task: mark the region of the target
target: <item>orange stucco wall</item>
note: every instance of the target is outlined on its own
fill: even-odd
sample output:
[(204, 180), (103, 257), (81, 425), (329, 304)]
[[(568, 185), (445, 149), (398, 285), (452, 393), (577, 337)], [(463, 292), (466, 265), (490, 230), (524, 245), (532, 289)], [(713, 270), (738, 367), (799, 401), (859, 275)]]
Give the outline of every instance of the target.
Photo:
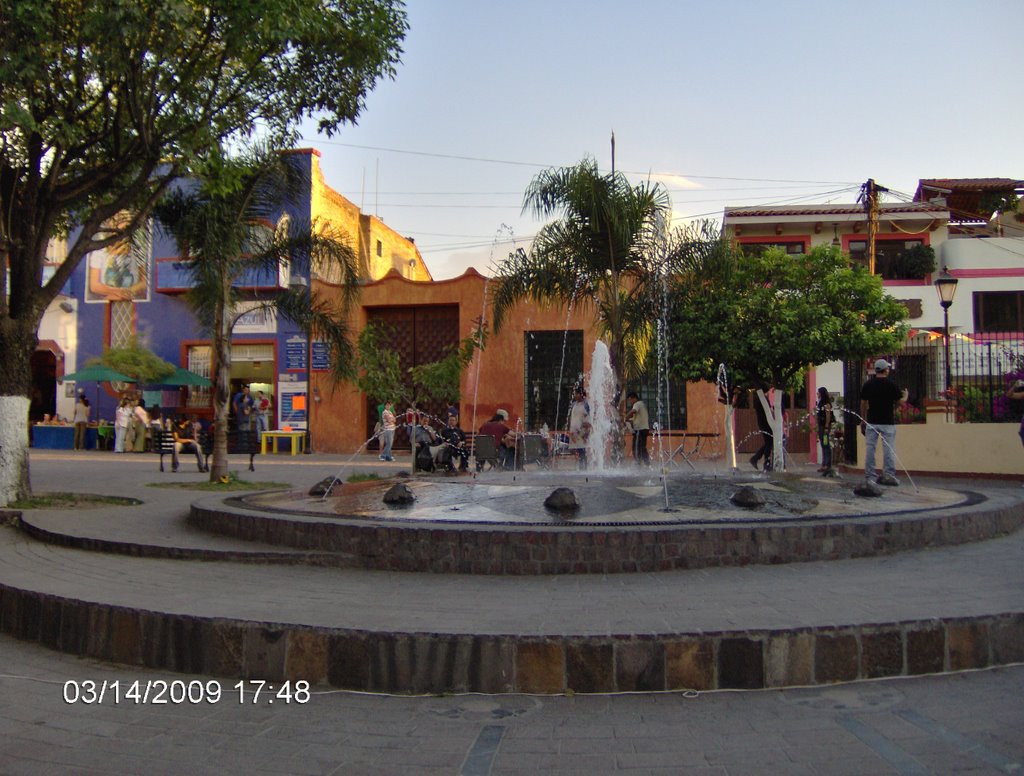
[[(525, 302), (514, 310), (500, 332), (490, 331), (486, 347), (464, 374), (461, 386), (462, 427), (467, 430), (478, 428), (500, 408), (508, 410), (511, 422), (524, 415), (525, 398), (524, 393), (525, 331), (566, 329), (566, 309), (561, 307), (543, 308)], [(490, 318), (490, 300), (484, 308), (484, 297), (492, 288), (487, 279), (471, 268), (460, 277), (448, 280), (428, 282), (411, 281), (394, 273), (362, 287), (359, 303), (351, 318), (353, 330), (359, 332), (367, 322), (367, 307), (384, 306), (459, 305), (459, 340), (471, 336), (481, 315)], [(328, 377), (319, 373), (314, 375), (314, 388), (318, 389), (322, 400), (314, 409), (313, 428), (314, 449), (323, 452), (352, 453), (366, 440), (367, 408), (362, 395), (352, 384), (332, 385)], [(568, 328), (584, 331), (584, 369), (589, 370), (590, 358), (596, 339), (592, 326), (593, 312), (589, 308), (575, 310), (569, 318)], [(317, 293), (334, 293), (331, 285), (316, 283)]]

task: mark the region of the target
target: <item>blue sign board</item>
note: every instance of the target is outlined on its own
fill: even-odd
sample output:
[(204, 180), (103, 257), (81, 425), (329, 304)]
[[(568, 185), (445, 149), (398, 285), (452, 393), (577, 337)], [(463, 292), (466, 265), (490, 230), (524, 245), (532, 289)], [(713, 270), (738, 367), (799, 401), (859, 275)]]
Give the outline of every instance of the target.
[(305, 339), (293, 338), (286, 341), (285, 346), (285, 370), (289, 372), (304, 372), (307, 368), (307, 344)]
[(329, 343), (322, 341), (314, 341), (312, 344), (312, 370), (318, 372), (325, 372), (330, 370), (330, 350)]

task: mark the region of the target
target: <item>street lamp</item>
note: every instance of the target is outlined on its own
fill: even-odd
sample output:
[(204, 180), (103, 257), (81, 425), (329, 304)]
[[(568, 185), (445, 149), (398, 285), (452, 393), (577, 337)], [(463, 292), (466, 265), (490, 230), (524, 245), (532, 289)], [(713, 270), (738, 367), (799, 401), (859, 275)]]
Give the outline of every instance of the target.
[(949, 354), (949, 330), (948, 311), (953, 302), (958, 282), (957, 278), (951, 275), (945, 266), (936, 278), (934, 284), (944, 315), (945, 370), (945, 392), (948, 401), (951, 382), (951, 370)]

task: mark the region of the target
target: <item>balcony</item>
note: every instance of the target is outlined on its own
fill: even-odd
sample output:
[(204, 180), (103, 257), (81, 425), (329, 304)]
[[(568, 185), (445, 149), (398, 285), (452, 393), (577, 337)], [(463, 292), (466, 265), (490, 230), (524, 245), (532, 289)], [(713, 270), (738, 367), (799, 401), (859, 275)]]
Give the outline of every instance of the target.
[[(192, 283), (189, 262), (170, 258), (155, 260), (154, 285), (157, 292), (167, 294), (182, 294), (191, 289)], [(287, 289), (287, 274), (274, 269), (260, 268), (251, 268), (246, 270), (233, 286), (240, 289), (255, 291), (267, 291)]]

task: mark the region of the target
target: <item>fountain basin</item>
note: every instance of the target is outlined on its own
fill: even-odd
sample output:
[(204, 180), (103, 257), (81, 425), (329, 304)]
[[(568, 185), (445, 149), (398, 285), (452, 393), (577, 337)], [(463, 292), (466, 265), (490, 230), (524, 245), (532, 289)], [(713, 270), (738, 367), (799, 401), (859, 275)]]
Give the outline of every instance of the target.
[[(662, 484), (657, 476), (568, 474), (560, 472), (513, 478), (508, 473), (470, 480), (421, 478), (408, 482), (417, 499), (412, 505), (392, 507), (382, 503), (383, 493), (394, 481), (341, 487), (341, 493), (323, 500), (293, 492), (272, 492), (227, 499), (213, 497), (193, 503), (189, 522), (205, 530), (261, 542), (337, 554), (337, 563), (365, 568), (446, 573), (511, 574), (621, 573), (814, 561), (869, 556), (992, 538), (1018, 529), (1024, 521), (1024, 507), (971, 492), (936, 487), (887, 491), (885, 499), (864, 500), (853, 495), (850, 483), (801, 477), (762, 478), (678, 476)], [(582, 507), (570, 516), (545, 509), (543, 501), (559, 485), (575, 489)], [(766, 505), (754, 511), (732, 505), (728, 498), (743, 484), (757, 488), (765, 497)]]

